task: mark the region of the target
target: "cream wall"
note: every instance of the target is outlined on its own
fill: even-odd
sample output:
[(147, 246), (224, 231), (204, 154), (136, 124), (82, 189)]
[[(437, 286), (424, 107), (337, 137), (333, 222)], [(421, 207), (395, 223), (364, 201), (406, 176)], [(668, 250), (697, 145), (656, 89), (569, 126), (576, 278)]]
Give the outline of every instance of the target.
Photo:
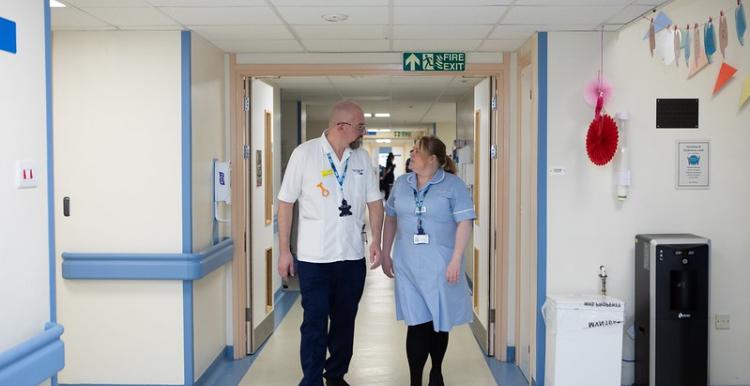
[(62, 217), (62, 210), (56, 210), (58, 321), (65, 326), (66, 366), (59, 376), (60, 383), (183, 384), (183, 344), (182, 281), (133, 281), (69, 280), (61, 279), (61, 252), (91, 252), (182, 253), (181, 173), (180, 40), (180, 32), (64, 32), (53, 33), (53, 84), (55, 147), (55, 201), (60, 206), (64, 197), (71, 196), (71, 217)]
[[(711, 384), (729, 385), (750, 384), (750, 306), (746, 299), (750, 286), (746, 276), (750, 268), (747, 252), (750, 248), (747, 221), (750, 216), (750, 176), (741, 165), (746, 159), (750, 133), (750, 106), (738, 108), (741, 83), (750, 73), (750, 46), (739, 47), (732, 17), (736, 2), (728, 0), (714, 1), (676, 0), (663, 9), (679, 25), (718, 16), (719, 10), (730, 11), (727, 62), (739, 70), (735, 79), (713, 98), (711, 93), (722, 60), (719, 51), (712, 57), (715, 62), (688, 81), (683, 57), (680, 67), (666, 66), (650, 56), (647, 42), (642, 39), (648, 28), (648, 21), (639, 21), (618, 33), (608, 34), (606, 38), (605, 74), (614, 84), (614, 97), (606, 106), (609, 112), (628, 111), (632, 118), (627, 127), (632, 185), (629, 198), (622, 204), (616, 203), (613, 166), (596, 167), (585, 156), (584, 140), (587, 126), (594, 110), (583, 102), (582, 93), (585, 83), (595, 77), (600, 57), (594, 48), (599, 45), (599, 33), (549, 33), (548, 166), (563, 166), (568, 170), (566, 176), (548, 176), (548, 271), (547, 293), (595, 293), (598, 289), (597, 271), (600, 264), (607, 265), (609, 294), (625, 300), (629, 326), (632, 322), (634, 298), (634, 236), (639, 233), (689, 232), (711, 238), (710, 353)], [(710, 190), (675, 190), (675, 142), (679, 139), (710, 140)], [(655, 98), (700, 98), (700, 128), (696, 130), (659, 130), (655, 128)], [(716, 313), (731, 315), (731, 330), (715, 330), (713, 320)], [(625, 337), (624, 355), (632, 355), (633, 341)], [(632, 366), (625, 365), (623, 383), (632, 380)]]
[[(196, 34), (191, 33), (191, 86), (192, 108), (192, 180), (193, 210), (193, 251), (205, 250), (213, 244), (212, 236), (213, 232), (213, 160), (228, 161), (228, 155), (225, 150), (227, 140), (225, 131), (224, 72), (224, 53)], [(226, 270), (230, 270), (230, 264), (226, 264), (203, 278), (194, 282), (193, 292), (194, 368), (195, 380), (199, 378), (223, 350), (226, 344), (227, 327)], [(230, 230), (228, 224), (220, 223), (218, 239), (229, 236)], [(228, 207), (222, 203), (219, 208), (220, 217), (227, 218), (229, 213)]]
[[(455, 121), (451, 122), (436, 122), (436, 131), (435, 135), (443, 141), (446, 146), (446, 150), (449, 156), (453, 148), (454, 141), (457, 137), (457, 126)], [(452, 114), (455, 116), (456, 115), (455, 108), (455, 104)]]
[[(0, 16), (17, 23), (17, 54), (0, 51), (0, 115), (2, 122), (0, 133), (0, 200), (4, 203), (0, 220), (0, 300), (4, 314), (0, 319), (0, 353), (44, 332), (44, 323), (50, 321), (48, 228), (47, 139), (46, 108), (44, 3), (40, 1), (11, 0), (0, 3)], [(20, 160), (33, 161), (37, 164), (35, 172), (39, 184), (37, 188), (20, 190), (15, 187), (16, 162)]]

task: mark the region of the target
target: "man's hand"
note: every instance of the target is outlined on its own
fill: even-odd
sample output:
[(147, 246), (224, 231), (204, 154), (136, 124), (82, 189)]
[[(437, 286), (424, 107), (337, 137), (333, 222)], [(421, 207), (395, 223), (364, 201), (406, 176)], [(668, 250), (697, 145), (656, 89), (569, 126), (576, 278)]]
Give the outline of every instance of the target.
[(381, 262), (381, 255), (380, 242), (372, 242), (370, 246), (370, 269), (374, 269), (380, 266)]
[(294, 277), (295, 274), (294, 269), (294, 264), (292, 255), (290, 251), (282, 252), (279, 257), (278, 267), (278, 271), (282, 279), (286, 280), (290, 277)]
[(389, 254), (381, 254), (382, 269), (384, 273), (384, 274), (390, 278), (394, 278), (393, 263), (392, 259)]

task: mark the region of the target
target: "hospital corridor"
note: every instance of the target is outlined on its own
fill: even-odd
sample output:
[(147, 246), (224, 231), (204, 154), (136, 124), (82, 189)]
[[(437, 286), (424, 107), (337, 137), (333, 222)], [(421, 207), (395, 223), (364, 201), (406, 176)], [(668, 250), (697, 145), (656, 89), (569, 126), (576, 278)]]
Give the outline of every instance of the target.
[(750, 146), (750, 53), (747, 0), (0, 0), (0, 386), (750, 386), (750, 227), (750, 175), (742, 166)]

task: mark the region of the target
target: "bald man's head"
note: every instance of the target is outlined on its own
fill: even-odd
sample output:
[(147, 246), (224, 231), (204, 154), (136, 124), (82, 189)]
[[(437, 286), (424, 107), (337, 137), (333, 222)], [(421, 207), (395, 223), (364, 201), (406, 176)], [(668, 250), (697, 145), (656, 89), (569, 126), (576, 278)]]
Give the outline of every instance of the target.
[(365, 130), (364, 114), (359, 105), (352, 101), (346, 100), (335, 104), (331, 110), (328, 129), (329, 139), (338, 141), (339, 140), (347, 144), (353, 149), (360, 147)]

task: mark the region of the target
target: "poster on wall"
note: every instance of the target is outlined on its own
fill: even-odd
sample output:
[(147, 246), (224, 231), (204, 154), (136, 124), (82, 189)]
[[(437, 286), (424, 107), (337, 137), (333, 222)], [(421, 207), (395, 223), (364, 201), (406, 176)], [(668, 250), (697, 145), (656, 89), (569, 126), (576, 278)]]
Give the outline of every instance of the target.
[(709, 141), (677, 141), (677, 174), (676, 189), (709, 189)]

